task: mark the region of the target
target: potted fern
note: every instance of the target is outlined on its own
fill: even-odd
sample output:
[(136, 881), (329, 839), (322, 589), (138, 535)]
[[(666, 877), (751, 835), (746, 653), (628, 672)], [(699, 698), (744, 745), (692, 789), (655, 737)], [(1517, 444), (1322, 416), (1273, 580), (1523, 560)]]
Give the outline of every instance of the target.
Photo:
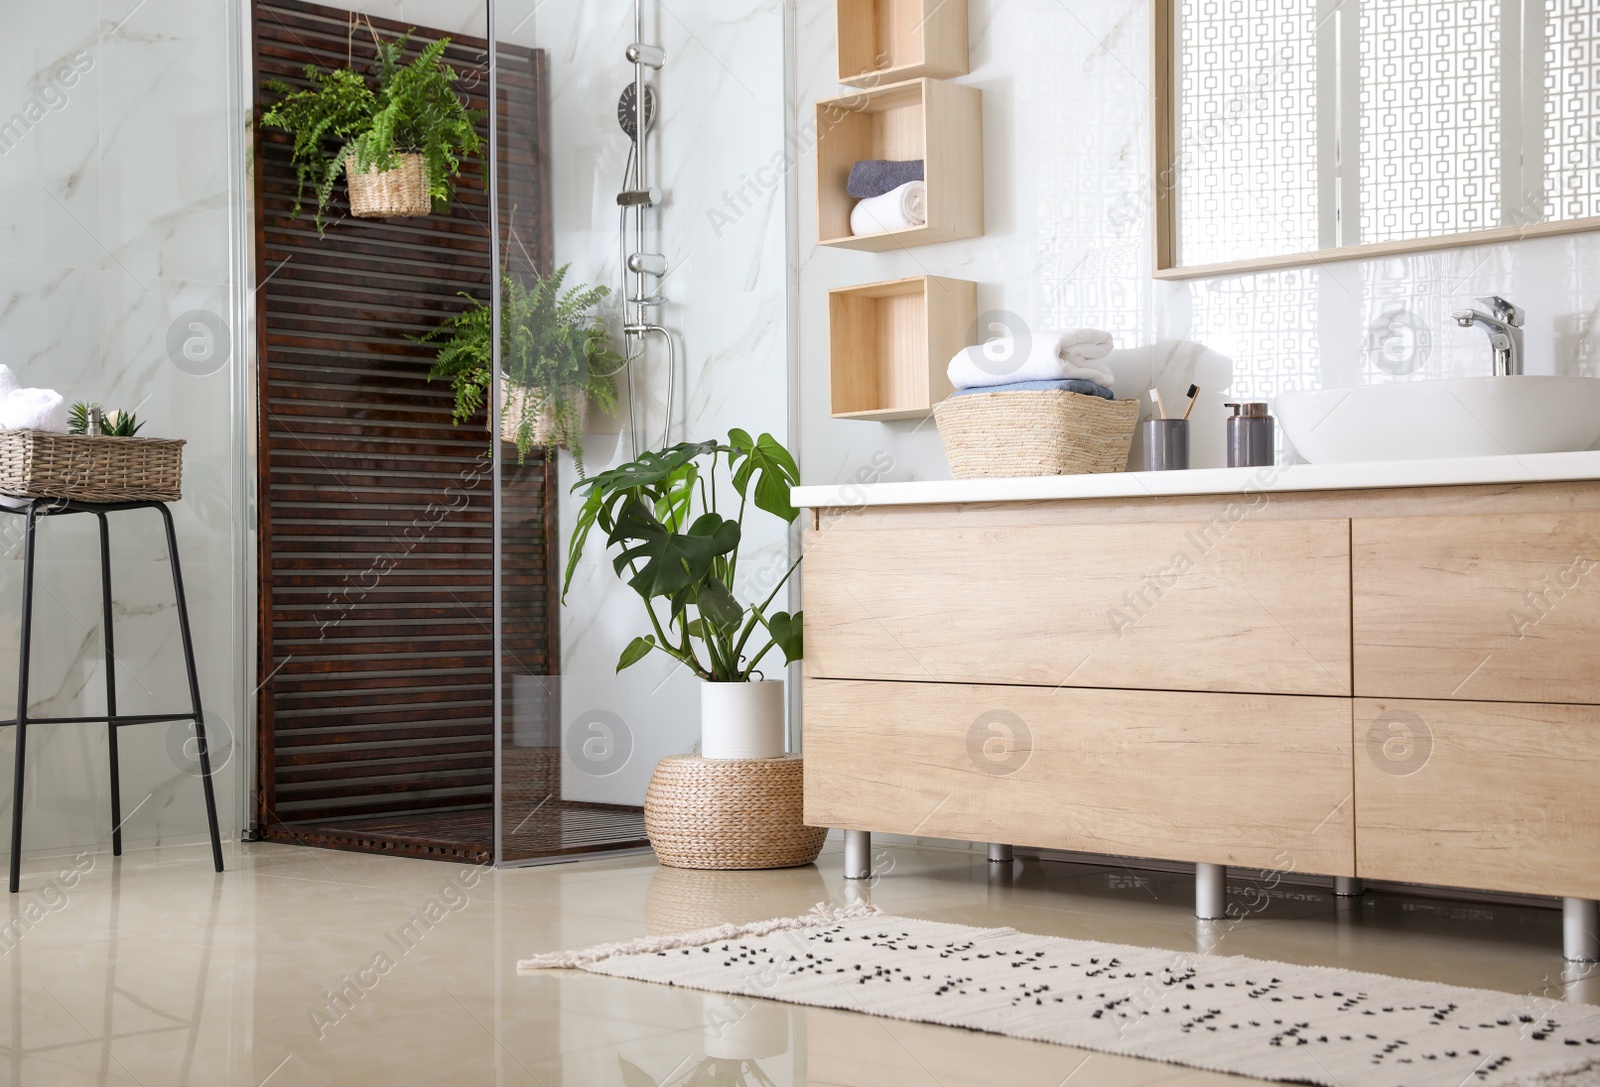
[(410, 32), (393, 41), (376, 40), (377, 56), (371, 80), (350, 68), (322, 71), (309, 64), (305, 72), (310, 88), (297, 90), (278, 80), (268, 81), (264, 88), (282, 97), (259, 117), (263, 126), (285, 130), (294, 136), (292, 156), (299, 185), (294, 212), (298, 214), (308, 187), (317, 194), (316, 224), (321, 233), (334, 185), (342, 172), (348, 181), (352, 214), (361, 217), (420, 216), (449, 201), (464, 156), (479, 153), (483, 144), (477, 130), (485, 112), (468, 110), (454, 89), (458, 74), (441, 58), (451, 39), (445, 38), (429, 44), (410, 63), (403, 63)]
[[(702, 682), (701, 754), (707, 758), (771, 758), (784, 754), (782, 679), (766, 679), (759, 668), (775, 650), (786, 665), (802, 658), (802, 615), (773, 607), (798, 562), (792, 564), (762, 601), (746, 604), (734, 596), (744, 522), (751, 506), (791, 524), (799, 514), (788, 496), (799, 475), (791, 454), (768, 433), (754, 440), (746, 431), (734, 429), (726, 442), (683, 443), (639, 458), (574, 486), (585, 494), (571, 538), (563, 592), (564, 599), (590, 533), (597, 525), (617, 552), (612, 567), (643, 600), (651, 631), (631, 640), (616, 665), (619, 672), (658, 651), (689, 668)], [(730, 517), (718, 509), (719, 477), (724, 470), (738, 504)]]
[[(623, 359), (611, 348), (610, 336), (595, 309), (608, 294), (608, 287), (577, 284), (563, 290), (570, 264), (526, 282), (504, 273), (501, 296), (501, 357), (504, 403), (498, 415), (501, 439), (516, 443), (521, 461), (534, 446), (569, 448), (579, 475), (583, 474), (583, 433), (589, 403), (611, 414), (616, 410), (617, 394), (613, 376)], [(450, 380), (455, 394), (454, 421), (459, 425), (477, 412), (488, 399), (492, 369), (492, 309), (477, 302), (420, 339), (441, 344), (430, 377)]]

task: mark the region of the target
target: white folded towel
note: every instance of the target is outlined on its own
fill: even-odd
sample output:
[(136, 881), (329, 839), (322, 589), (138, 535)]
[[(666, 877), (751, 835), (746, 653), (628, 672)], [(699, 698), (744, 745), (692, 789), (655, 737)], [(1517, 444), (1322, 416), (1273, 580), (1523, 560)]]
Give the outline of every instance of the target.
[(1019, 357), (1017, 340), (997, 339), (982, 345), (964, 348), (951, 360), (947, 372), (950, 381), (958, 389), (978, 388), (1021, 381), (1075, 379), (1088, 380), (1109, 389), (1114, 389), (1114, 378), (1109, 369), (1095, 363), (1111, 351), (1111, 334), (1096, 330), (1065, 330), (1034, 333), (1026, 357)]
[(13, 371), (7, 366), (0, 364), (0, 399), (19, 388), (19, 383)]
[(880, 195), (860, 200), (852, 210), (850, 223), (852, 234), (858, 236), (876, 234), (922, 226), (926, 223), (926, 200), (925, 181), (911, 181)]
[(13, 390), (0, 399), (0, 428), (33, 430), (62, 434), (68, 433), (68, 412), (66, 402), (60, 393), (47, 389), (28, 388)]

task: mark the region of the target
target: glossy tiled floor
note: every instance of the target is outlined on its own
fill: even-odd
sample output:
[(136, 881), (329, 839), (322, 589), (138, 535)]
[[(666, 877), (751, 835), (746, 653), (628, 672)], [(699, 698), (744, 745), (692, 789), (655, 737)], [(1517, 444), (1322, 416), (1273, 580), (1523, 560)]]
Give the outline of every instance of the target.
[[(64, 865), (34, 859), (0, 936), (0, 1083), (46, 1087), (87, 1084), (222, 1087), (489, 1085), (823, 1084), (920, 1087), (1160, 1085), (1190, 1087), (1252, 1081), (960, 1031), (725, 998), (580, 974), (517, 975), (514, 960), (532, 953), (720, 923), (799, 913), (821, 900), (866, 897), (891, 912), (1046, 933), (1334, 965), (1533, 994), (1539, 999), (1596, 999), (1589, 980), (1563, 982), (1558, 913), (1372, 894), (1342, 909), (1327, 892), (1284, 885), (1261, 898), (1241, 879), (1229, 884), (1248, 916), (1201, 930), (1190, 916), (1190, 879), (1039, 861), (1017, 866), (1008, 885), (993, 881), (981, 855), (912, 848), (879, 849), (880, 877), (862, 890), (841, 880), (841, 854), (831, 846), (816, 867), (778, 872), (697, 873), (658, 868), (648, 854), (499, 873), (438, 863), (268, 844), (233, 847), (225, 876), (212, 875), (204, 848), (81, 858), (77, 880), (49, 876)], [(709, 1062), (754, 1057), (762, 1075), (740, 1081)]]

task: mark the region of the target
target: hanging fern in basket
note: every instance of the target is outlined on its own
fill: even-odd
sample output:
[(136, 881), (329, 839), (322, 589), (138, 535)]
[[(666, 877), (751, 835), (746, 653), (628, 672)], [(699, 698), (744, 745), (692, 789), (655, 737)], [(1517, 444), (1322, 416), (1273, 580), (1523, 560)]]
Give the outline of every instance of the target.
[[(518, 446), (520, 462), (534, 446), (541, 415), (547, 415), (549, 443), (569, 448), (577, 471), (583, 475), (582, 421), (585, 401), (612, 415), (618, 407), (614, 376), (623, 359), (612, 349), (609, 334), (595, 309), (609, 293), (608, 287), (577, 285), (562, 291), (570, 264), (527, 282), (506, 273), (501, 280), (501, 365), (508, 426), (501, 428)], [(418, 342), (441, 343), (430, 377), (450, 379), (455, 393), (454, 421), (459, 425), (471, 418), (487, 401), (492, 370), (492, 310), (477, 302), (470, 309), (448, 319)]]
[(376, 40), (377, 57), (371, 81), (349, 68), (323, 71), (311, 64), (304, 70), (309, 89), (296, 89), (279, 80), (267, 81), (265, 89), (282, 97), (260, 115), (261, 126), (286, 130), (294, 136), (292, 156), (299, 188), (293, 213), (299, 214), (308, 188), (317, 198), (316, 224), (321, 233), (333, 190), (349, 158), (357, 171), (395, 169), (401, 154), (420, 154), (424, 160), (429, 192), (437, 207), (450, 199), (463, 157), (479, 153), (484, 143), (477, 129), (486, 116), (485, 111), (468, 110), (454, 89), (459, 74), (442, 60), (451, 39), (443, 38), (426, 46), (414, 60), (404, 63), (410, 32), (393, 41)]

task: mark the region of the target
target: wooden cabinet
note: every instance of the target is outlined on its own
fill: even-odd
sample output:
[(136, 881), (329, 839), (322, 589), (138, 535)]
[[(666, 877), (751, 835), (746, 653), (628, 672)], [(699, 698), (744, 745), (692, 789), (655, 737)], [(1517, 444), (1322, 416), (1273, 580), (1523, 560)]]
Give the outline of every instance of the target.
[(1401, 490), (888, 506), (820, 511), (806, 540), (806, 819), (825, 826), (1600, 900), (1600, 593), (1600, 482)]
[(806, 684), (805, 811), (808, 824), (1338, 875), (1354, 875), (1350, 708), (1349, 699), (855, 681), (812, 680)]
[(1600, 512), (1563, 512), (1477, 516), (1356, 519), (1351, 526), (1355, 694), (1379, 697), (1548, 702), (1600, 703)]
[(1192, 521), (1136, 524), (1027, 525), (970, 513), (944, 527), (906, 526), (869, 510), (808, 537), (804, 580), (808, 675), (817, 677), (1339, 695), (1350, 694), (1349, 529), (1347, 521)]
[(1355, 790), (1357, 873), (1363, 877), (1546, 895), (1600, 899), (1600, 802), (1594, 787), (1600, 776), (1600, 708), (1590, 706), (1355, 699)]

